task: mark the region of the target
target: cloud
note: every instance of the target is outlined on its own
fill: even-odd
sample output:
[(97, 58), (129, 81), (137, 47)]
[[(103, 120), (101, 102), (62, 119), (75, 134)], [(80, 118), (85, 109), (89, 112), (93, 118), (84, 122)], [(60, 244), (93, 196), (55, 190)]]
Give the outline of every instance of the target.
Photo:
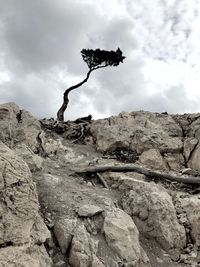
[(37, 0), (33, 1), (21, 0), (0, 0), (0, 98), (1, 102), (14, 101), (22, 107), (29, 110), (38, 117), (55, 117), (56, 113), (62, 102), (63, 91), (68, 87), (81, 81), (85, 76), (88, 70), (87, 66), (83, 61), (80, 54), (81, 48), (97, 48), (114, 50), (120, 47), (126, 57), (125, 61), (117, 67), (103, 69), (93, 72), (88, 82), (76, 90), (70, 93), (70, 102), (65, 118), (71, 119), (92, 113), (97, 117), (109, 116), (123, 111), (142, 110), (177, 112), (194, 111), (198, 110), (200, 75), (200, 38), (198, 33), (200, 18), (200, 0), (193, 0), (189, 2), (185, 0), (143, 0), (139, 1), (123, 0), (100, 0), (95, 3), (91, 0)]

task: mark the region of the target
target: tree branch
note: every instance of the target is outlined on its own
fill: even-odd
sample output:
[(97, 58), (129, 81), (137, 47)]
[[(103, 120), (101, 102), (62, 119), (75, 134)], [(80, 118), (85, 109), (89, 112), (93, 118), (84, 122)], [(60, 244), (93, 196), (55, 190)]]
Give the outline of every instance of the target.
[(68, 94), (69, 96), (70, 91), (71, 91), (79, 87), (85, 83), (86, 83), (89, 78), (89, 77), (91, 73), (94, 69), (90, 69), (87, 74), (85, 79), (77, 84), (70, 87), (64, 92), (63, 101), (63, 103), (61, 107), (58, 111), (57, 114), (57, 120), (62, 122), (63, 120), (64, 122), (64, 113), (67, 108), (69, 101)]
[(104, 165), (104, 166), (89, 167), (84, 169), (75, 170), (75, 172), (80, 174), (83, 173), (97, 173), (110, 171), (113, 172), (135, 172), (143, 174), (148, 177), (153, 178), (159, 178), (168, 180), (175, 181), (182, 183), (189, 184), (193, 184), (200, 185), (200, 177), (189, 176), (185, 176), (177, 175), (161, 172), (149, 170), (149, 169), (135, 165), (112, 166), (110, 166)]

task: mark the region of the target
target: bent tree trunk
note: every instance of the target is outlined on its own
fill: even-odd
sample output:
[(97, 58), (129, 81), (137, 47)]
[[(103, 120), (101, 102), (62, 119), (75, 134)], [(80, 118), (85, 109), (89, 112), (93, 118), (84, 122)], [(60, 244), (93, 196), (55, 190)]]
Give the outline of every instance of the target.
[(57, 119), (59, 122), (63, 122), (64, 120), (64, 113), (67, 108), (69, 101), (69, 100), (68, 96), (71, 91), (79, 87), (86, 82), (87, 82), (88, 79), (91, 73), (94, 69), (90, 69), (87, 74), (86, 78), (81, 82), (75, 85), (68, 88), (64, 93), (63, 99), (63, 103), (59, 110), (58, 109), (57, 115)]

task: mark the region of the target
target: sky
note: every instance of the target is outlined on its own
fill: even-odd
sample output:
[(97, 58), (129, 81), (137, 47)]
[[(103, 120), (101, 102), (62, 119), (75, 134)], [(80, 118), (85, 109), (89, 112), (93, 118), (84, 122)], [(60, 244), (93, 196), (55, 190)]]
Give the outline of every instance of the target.
[(200, 112), (200, 0), (85, 0), (0, 0), (0, 103), (15, 102), (23, 109), (29, 110), (36, 118), (45, 118), (56, 117), (56, 113), (62, 104), (63, 94), (67, 88), (83, 80), (88, 72), (88, 67), (82, 59), (80, 52), (83, 48), (113, 50), (120, 48), (126, 58), (123, 64), (94, 71), (87, 82), (81, 87), (71, 92), (69, 105), (65, 113), (65, 119), (68, 120), (92, 114), (94, 119), (116, 115), (123, 111), (135, 111), (139, 110), (174, 113)]

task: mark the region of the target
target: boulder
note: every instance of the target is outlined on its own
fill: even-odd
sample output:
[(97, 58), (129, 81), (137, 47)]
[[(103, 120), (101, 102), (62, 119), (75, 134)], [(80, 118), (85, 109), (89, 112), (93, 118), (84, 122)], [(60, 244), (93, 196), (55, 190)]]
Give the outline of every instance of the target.
[(180, 250), (185, 246), (186, 242), (186, 236), (184, 227), (180, 225), (177, 218), (175, 209), (171, 197), (162, 186), (159, 186), (152, 182), (148, 183), (143, 181), (133, 180), (132, 182), (133, 184), (132, 189), (123, 196), (121, 201), (123, 209), (130, 215), (131, 215), (139, 230), (143, 234), (148, 238), (152, 238), (156, 240), (162, 247), (164, 249), (168, 251), (171, 249), (176, 248)]
[(34, 153), (33, 152), (27, 145), (22, 143), (15, 146), (14, 150), (18, 156), (22, 158), (28, 165), (31, 171), (34, 172), (42, 169), (43, 158), (38, 155)]
[(93, 259), (97, 252), (98, 248), (98, 240), (94, 240), (87, 231), (84, 225), (80, 224), (76, 229), (72, 240), (71, 247), (69, 255), (69, 262), (72, 267), (84, 267), (88, 266), (97, 267), (93, 265), (92, 266)]
[(199, 141), (197, 141), (199, 140), (193, 137), (188, 137), (190, 138), (186, 138), (184, 141), (184, 151), (183, 151), (186, 161), (188, 162), (190, 158), (193, 151), (197, 145)]
[(180, 153), (165, 153), (164, 155), (164, 159), (169, 169), (170, 170), (174, 171), (178, 171), (183, 168), (184, 165), (185, 167), (185, 161), (183, 155)]
[(194, 149), (191, 155), (190, 159), (188, 163), (188, 166), (192, 168), (193, 170), (200, 171), (200, 163), (199, 165), (200, 159), (200, 145), (197, 145)]
[(24, 267), (52, 267), (52, 263), (43, 245), (41, 246), (32, 246), (31, 248), (28, 246), (25, 245), (17, 247), (15, 246), (10, 246), (5, 248), (1, 248), (0, 251), (0, 266), (5, 267), (19, 267), (17, 266)]
[(141, 112), (122, 113), (117, 116), (114, 116), (110, 118), (94, 121), (90, 126), (91, 133), (95, 141), (96, 149), (103, 152), (115, 150), (118, 147), (129, 148), (135, 151), (139, 154), (147, 150), (152, 149), (158, 149), (162, 153), (166, 152), (177, 153), (181, 151), (183, 146), (181, 138), (182, 138), (182, 129), (174, 120), (170, 115), (168, 115), (139, 111)]
[(91, 217), (98, 214), (103, 212), (104, 210), (101, 208), (95, 205), (92, 205), (86, 204), (82, 206), (78, 209), (78, 211), (77, 212), (80, 217)]
[(142, 153), (139, 158), (139, 161), (140, 163), (148, 168), (151, 168), (157, 170), (168, 170), (167, 165), (165, 161), (160, 153), (158, 149), (152, 149), (154, 148), (147, 150)]
[(41, 129), (39, 121), (32, 116), (30, 112), (24, 110), (20, 110), (20, 108), (14, 103), (6, 103), (8, 104), (4, 104), (0, 105), (0, 140), (5, 143), (5, 144), (11, 148), (13, 148), (16, 144), (23, 143), (27, 145), (33, 152), (37, 152), (38, 146), (38, 134), (40, 133)]
[(57, 221), (54, 226), (53, 231), (57, 240), (62, 253), (65, 255), (68, 249), (71, 244), (72, 239), (74, 234), (75, 229), (77, 226), (78, 222), (76, 219), (62, 218)]
[[(0, 255), (7, 255), (7, 259), (9, 257), (9, 253), (13, 253), (14, 248), (16, 251), (16, 258), (19, 251), (20, 257), (23, 256), (24, 246), (27, 247), (24, 257), (26, 257), (28, 253), (28, 249), (32, 249), (33, 245), (38, 245), (42, 246), (46, 239), (50, 238), (50, 234), (38, 213), (39, 205), (35, 185), (32, 180), (31, 174), (27, 164), (4, 144), (0, 140), (0, 192), (1, 196), (0, 205)], [(35, 260), (38, 264), (29, 266), (50, 266), (48, 265), (39, 265), (39, 258), (44, 256), (38, 254)], [(12, 249), (6, 249), (7, 246), (12, 246)], [(3, 261), (4, 256), (0, 257)], [(11, 254), (11, 258), (15, 254)], [(40, 251), (39, 246), (37, 251)]]
[(198, 249), (200, 246), (200, 196), (198, 195), (194, 195), (196, 196), (190, 196), (179, 198), (178, 199), (184, 212), (185, 212), (187, 216), (187, 220), (189, 221), (191, 228), (191, 235), (192, 239), (197, 247)]
[(120, 266), (128, 266), (132, 267), (137, 266), (150, 266), (148, 258), (142, 249), (139, 242), (139, 233), (137, 228), (130, 216), (122, 210), (116, 208), (111, 212), (107, 212), (105, 217), (103, 229), (108, 246), (113, 250), (113, 252), (117, 254), (119, 261), (122, 265)]

